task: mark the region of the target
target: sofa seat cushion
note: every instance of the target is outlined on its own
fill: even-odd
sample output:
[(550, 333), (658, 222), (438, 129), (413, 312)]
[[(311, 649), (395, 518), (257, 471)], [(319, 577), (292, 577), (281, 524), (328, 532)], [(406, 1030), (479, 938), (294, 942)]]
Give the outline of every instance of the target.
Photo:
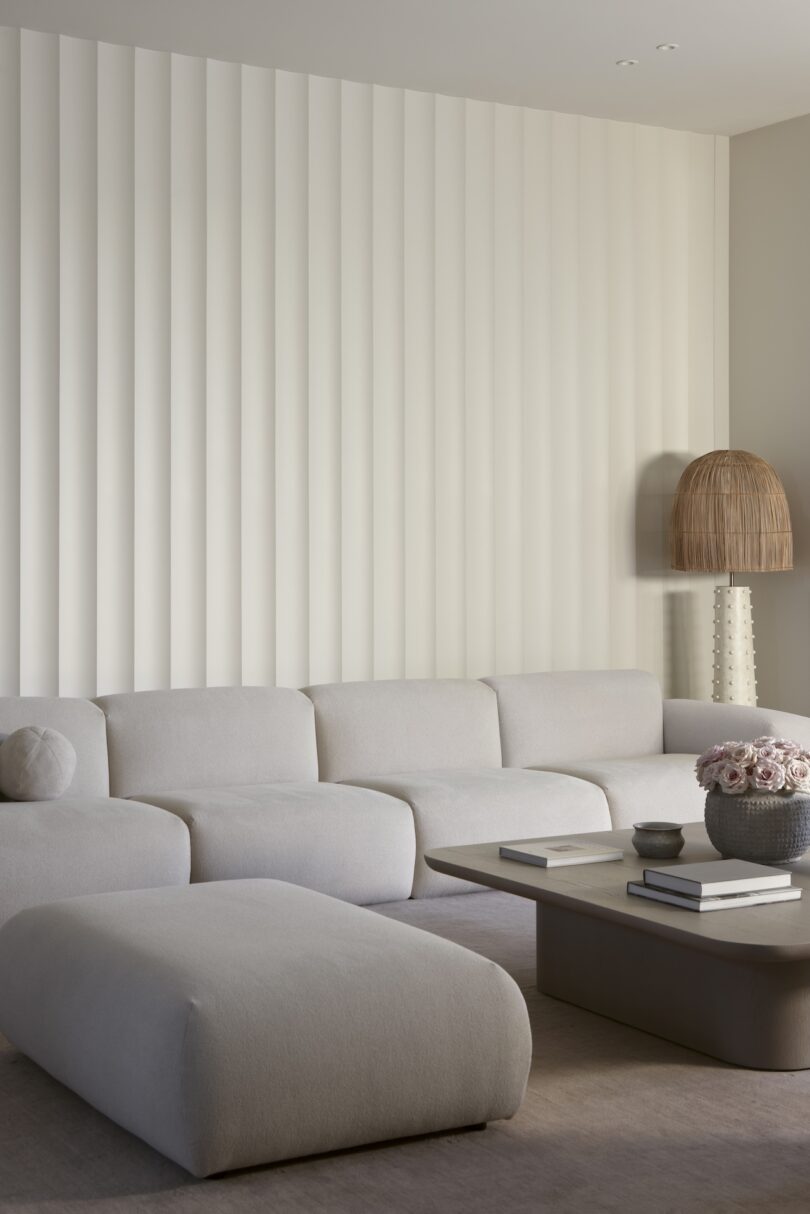
[(609, 805), (614, 829), (626, 828), (641, 820), (661, 820), (681, 822), (703, 820), (706, 793), (696, 782), (694, 767), (696, 756), (691, 754), (663, 754), (625, 759), (606, 759), (589, 762), (575, 762), (563, 765), (555, 764), (554, 770), (585, 780), (591, 781), (603, 790)]
[(512, 1116), (521, 1104), (532, 1052), (527, 1008), (517, 984), (495, 963), (430, 933), (305, 889), (273, 881), (231, 881), (69, 900), (23, 912), (0, 932), (0, 1031), (43, 1068), (108, 1116), (198, 1176), (417, 1134), (446, 1130)]
[(423, 858), (425, 852), (438, 847), (510, 839), (581, 833), (610, 829), (610, 816), (603, 792), (592, 783), (559, 774), (500, 768), (462, 771), (438, 771), (397, 774), (352, 782), (407, 800), (413, 812), (416, 832), (416, 863), (412, 895), (419, 897), (477, 891), (483, 887), (429, 870)]
[(262, 877), (283, 880), (359, 904), (398, 900), (410, 896), (415, 856), (413, 816), (409, 806), (399, 799), (365, 789), (311, 782), (182, 789), (145, 795), (146, 800), (181, 817), (191, 833), (192, 882)]
[(153, 806), (109, 798), (67, 798), (56, 801), (15, 803), (0, 803), (0, 924), (24, 908), (77, 895), (189, 883), (189, 832), (181, 821)]

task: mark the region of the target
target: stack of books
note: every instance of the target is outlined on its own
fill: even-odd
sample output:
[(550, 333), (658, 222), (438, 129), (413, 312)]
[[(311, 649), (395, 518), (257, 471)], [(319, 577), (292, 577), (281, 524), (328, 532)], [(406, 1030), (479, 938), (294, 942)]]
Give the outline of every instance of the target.
[(644, 869), (643, 881), (629, 881), (627, 887), (628, 894), (700, 912), (749, 907), (769, 903), (793, 901), (801, 899), (802, 889), (792, 884), (792, 876), (789, 871), (741, 860), (714, 861)]

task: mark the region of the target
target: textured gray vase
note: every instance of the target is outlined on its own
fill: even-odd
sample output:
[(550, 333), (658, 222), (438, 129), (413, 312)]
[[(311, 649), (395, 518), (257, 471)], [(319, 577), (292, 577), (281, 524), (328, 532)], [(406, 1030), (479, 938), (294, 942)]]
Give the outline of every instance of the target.
[(714, 846), (723, 856), (763, 863), (784, 863), (798, 859), (810, 848), (810, 793), (753, 791), (742, 794), (728, 794), (711, 790), (706, 796), (705, 825), (709, 838)]

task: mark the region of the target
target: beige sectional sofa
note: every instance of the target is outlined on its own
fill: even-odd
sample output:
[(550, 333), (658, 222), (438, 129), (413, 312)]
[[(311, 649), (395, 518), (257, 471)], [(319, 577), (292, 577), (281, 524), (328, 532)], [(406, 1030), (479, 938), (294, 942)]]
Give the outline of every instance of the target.
[(361, 905), (461, 891), (472, 887), (429, 871), (422, 858), (425, 849), (456, 843), (584, 832), (628, 825), (639, 818), (698, 819), (704, 799), (693, 777), (694, 754), (716, 741), (774, 732), (810, 745), (810, 719), (773, 711), (663, 698), (655, 678), (639, 670), (518, 675), (477, 680), (400, 680), (315, 686), (302, 691), (273, 688), (227, 688), (127, 693), (90, 700), (0, 698), (0, 734), (27, 724), (49, 725), (70, 737), (79, 757), (73, 784), (58, 802), (0, 803), (0, 924), (21, 908), (72, 895), (194, 882), (264, 877), (287, 881)]
[(532, 1049), (526, 1006), (517, 984), (491, 961), (413, 927), (350, 905), (476, 889), (427, 870), (422, 853), (437, 845), (605, 829), (641, 817), (698, 818), (703, 798), (693, 778), (694, 754), (716, 740), (775, 732), (810, 744), (810, 720), (773, 712), (663, 699), (651, 675), (628, 671), (517, 676), (482, 680), (402, 680), (290, 689), (236, 688), (142, 692), (89, 701), (0, 699), (0, 734), (25, 725), (51, 726), (68, 736), (79, 756), (72, 785), (60, 800), (0, 804), (0, 1031), (28, 1056), (101, 1111), (198, 1176), (398, 1137), (482, 1124), (515, 1114), (523, 1098)]

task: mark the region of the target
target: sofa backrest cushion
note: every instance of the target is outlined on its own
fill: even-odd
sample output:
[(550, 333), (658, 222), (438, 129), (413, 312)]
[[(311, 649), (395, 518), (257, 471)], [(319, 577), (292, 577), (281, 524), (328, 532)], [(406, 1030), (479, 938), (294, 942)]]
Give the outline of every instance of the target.
[(489, 768), (502, 766), (496, 698), (491, 690), (475, 680), (447, 679), (426, 680), (416, 679), (327, 684), (304, 689), (315, 705), (319, 762), (321, 779), (334, 782), (369, 776), (440, 769)]
[(504, 765), (510, 767), (550, 766), (580, 760), (634, 757), (663, 753), (663, 705), (660, 687), (653, 675), (636, 669), (589, 672), (551, 672), (486, 678), (484, 682), (497, 691)]
[(74, 698), (26, 697), (0, 697), (0, 735), (8, 735), (26, 726), (37, 726), (55, 730), (67, 737), (76, 751), (77, 761), (73, 779), (63, 795), (73, 797), (105, 797), (109, 795), (108, 761), (104, 715), (96, 705), (89, 700)]
[(97, 700), (107, 719), (111, 793), (115, 796), (130, 797), (180, 788), (198, 788), (317, 779), (317, 757), (312, 703), (298, 691), (281, 688), (221, 688), (161, 690), (108, 695)]

